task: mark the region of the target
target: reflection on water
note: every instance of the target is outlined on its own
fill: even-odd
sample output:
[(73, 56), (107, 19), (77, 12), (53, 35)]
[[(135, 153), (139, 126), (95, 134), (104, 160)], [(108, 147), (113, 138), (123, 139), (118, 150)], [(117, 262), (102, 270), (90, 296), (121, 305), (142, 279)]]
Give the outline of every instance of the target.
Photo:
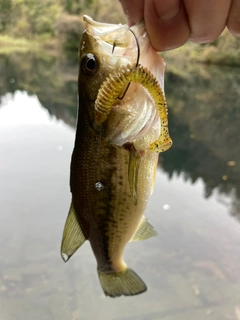
[(219, 194), (226, 195), (231, 198), (231, 204), (230, 213), (236, 216), (240, 214), (240, 147), (240, 136), (239, 132), (240, 114), (240, 76), (239, 69), (197, 65), (195, 68), (191, 67), (183, 66), (183, 70), (175, 70), (173, 65), (169, 67), (170, 71), (167, 75), (166, 92), (170, 107), (169, 121), (172, 125), (171, 132), (175, 145), (170, 152), (162, 155), (164, 171), (168, 171), (170, 178), (174, 171), (177, 173), (184, 172), (185, 177), (193, 182), (199, 177), (203, 178), (205, 185), (205, 196), (207, 197), (211, 195), (214, 189), (218, 190)]
[(18, 125), (33, 125), (41, 123), (41, 124), (45, 123), (46, 125), (51, 119), (49, 113), (47, 109), (43, 109), (37, 97), (35, 96), (30, 97), (27, 92), (17, 91), (13, 94), (9, 93), (2, 97), (1, 109), (0, 126), (8, 127), (12, 127)]
[(49, 113), (54, 115), (58, 118), (63, 118), (65, 122), (74, 126), (75, 122), (77, 98), (77, 90), (76, 81), (78, 72), (77, 61), (77, 54), (70, 59), (69, 60), (61, 58), (57, 59), (53, 57), (47, 56), (36, 57), (35, 55), (31, 54), (24, 55), (18, 54), (13, 54), (8, 56), (0, 55), (0, 100), (7, 93), (15, 93), (16, 90), (27, 91), (29, 95), (37, 95), (40, 103), (48, 109)]
[(166, 91), (169, 106), (171, 135), (174, 141), (172, 149), (161, 155), (155, 190), (148, 205), (147, 215), (160, 235), (145, 242), (128, 244), (124, 259), (148, 284), (148, 292), (140, 296), (114, 299), (104, 298), (98, 282), (94, 257), (87, 242), (66, 265), (61, 261), (59, 250), (62, 230), (70, 202), (69, 181), (69, 165), (74, 139), (77, 87), (76, 83), (77, 65), (67, 61), (50, 58), (25, 57), (19, 56), (0, 57), (0, 67), (4, 72), (0, 74), (0, 201), (1, 205), (0, 218), (0, 301), (1, 319), (13, 320), (18, 319), (30, 320), (57, 319), (105, 319), (109, 320), (144, 319), (183, 320), (189, 319), (240, 320), (240, 225), (236, 217), (240, 217), (240, 180), (239, 119), (240, 76), (237, 70), (212, 68), (200, 65), (191, 69), (185, 66), (184, 72), (171, 65), (167, 74)]

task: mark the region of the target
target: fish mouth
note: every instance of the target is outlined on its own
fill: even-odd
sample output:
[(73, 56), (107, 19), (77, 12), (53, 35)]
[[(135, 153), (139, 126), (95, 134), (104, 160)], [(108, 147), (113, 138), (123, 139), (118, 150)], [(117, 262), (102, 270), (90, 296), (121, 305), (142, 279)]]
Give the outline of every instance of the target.
[[(167, 122), (167, 112), (165, 104), (163, 89), (163, 79), (165, 63), (161, 57), (152, 48), (143, 22), (130, 28), (126, 25), (105, 23), (97, 22), (88, 16), (83, 16), (87, 34), (91, 35), (96, 42), (95, 46), (103, 64), (108, 66), (109, 72), (109, 76), (113, 78), (111, 81), (111, 86), (103, 82), (98, 94), (98, 98), (95, 102), (95, 125), (103, 124), (103, 130), (105, 138), (111, 143), (120, 146), (133, 141), (135, 146), (139, 143), (135, 141), (141, 139), (139, 148), (149, 148), (156, 152), (166, 151), (164, 150), (170, 146), (170, 139), (168, 135)], [(151, 74), (155, 80), (153, 87), (159, 88), (160, 96), (162, 100), (162, 120), (156, 108), (156, 99), (143, 87), (141, 82), (130, 79), (121, 86), (115, 97), (112, 93), (119, 76), (123, 76), (122, 71), (125, 68), (136, 68), (133, 74), (137, 75), (138, 71), (142, 70), (137, 67), (141, 65), (144, 69), (144, 78), (147, 74)], [(157, 144), (163, 145), (163, 128), (166, 132), (165, 137), (168, 143), (167, 147), (158, 147)], [(98, 99), (101, 92), (103, 93), (100, 99)], [(159, 136), (160, 131), (161, 133), (161, 140)], [(156, 142), (154, 146), (151, 143)], [(106, 102), (107, 106), (103, 106)]]
[(129, 28), (125, 25), (120, 24), (116, 24), (104, 23), (93, 20), (90, 16), (86, 15), (84, 15), (83, 18), (84, 21), (89, 25), (98, 29), (99, 29), (99, 32), (105, 32), (107, 30), (108, 33), (119, 29), (120, 26), (120, 28), (122, 27)]
[[(86, 32), (96, 40), (99, 51), (103, 54), (109, 55), (109, 58), (115, 61), (120, 58), (122, 59), (117, 66), (137, 63), (136, 62), (140, 49), (140, 55), (139, 64), (140, 64), (150, 70), (157, 79), (162, 88), (164, 88), (164, 81), (165, 63), (161, 56), (152, 48), (148, 35), (146, 31), (144, 21), (141, 22), (129, 28), (128, 25), (104, 23), (95, 21), (90, 17), (84, 14), (83, 19), (85, 26)], [(138, 47), (136, 44), (136, 38), (138, 43)]]
[(130, 31), (130, 29), (127, 25), (103, 23), (95, 21), (88, 16), (84, 15), (83, 18), (85, 25), (86, 32), (94, 38), (97, 44), (98, 50), (105, 57), (105, 61), (109, 66), (113, 64), (113, 67), (122, 65), (126, 65), (130, 63), (134, 63), (137, 59), (138, 53), (138, 48), (136, 45), (136, 41), (133, 35)]
[(99, 22), (95, 21), (90, 17), (84, 14), (83, 19), (85, 23), (86, 31), (89, 33), (94, 37), (98, 38), (107, 43), (114, 46), (126, 48), (128, 47), (131, 40), (131, 36), (130, 35), (128, 36), (129, 31), (129, 27), (127, 25), (117, 24), (112, 24)]

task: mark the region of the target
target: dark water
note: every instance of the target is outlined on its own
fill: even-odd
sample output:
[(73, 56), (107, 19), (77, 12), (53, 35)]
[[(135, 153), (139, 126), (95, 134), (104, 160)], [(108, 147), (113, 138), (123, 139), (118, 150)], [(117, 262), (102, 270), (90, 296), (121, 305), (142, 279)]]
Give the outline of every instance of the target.
[(170, 130), (174, 145), (168, 152), (161, 154), (155, 189), (148, 206), (146, 214), (158, 232), (158, 236), (145, 242), (129, 244), (125, 251), (125, 260), (145, 281), (149, 287), (147, 293), (134, 297), (111, 299), (104, 296), (98, 283), (95, 259), (87, 242), (66, 265), (62, 262), (59, 252), (62, 230), (70, 203), (69, 178), (69, 164), (74, 141), (74, 129), (77, 100), (77, 76), (78, 68), (76, 59), (60, 59), (18, 54), (0, 57), (0, 246), (0, 309), (1, 319), (8, 320), (92, 319), (145, 320), (184, 320), (189, 319), (240, 320), (240, 314), (240, 103), (240, 72), (236, 69), (207, 66), (168, 63), (165, 88), (169, 107)]

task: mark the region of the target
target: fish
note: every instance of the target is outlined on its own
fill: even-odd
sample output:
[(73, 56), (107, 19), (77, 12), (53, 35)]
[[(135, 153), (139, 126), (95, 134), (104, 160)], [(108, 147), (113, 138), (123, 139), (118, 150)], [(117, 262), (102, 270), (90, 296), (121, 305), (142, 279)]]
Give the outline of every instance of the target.
[(165, 64), (161, 56), (152, 49), (143, 21), (130, 28), (126, 25), (97, 22), (88, 16), (84, 16), (85, 30), (82, 35), (79, 51), (79, 74), (78, 81), (79, 103), (75, 142), (71, 160), (70, 179), (70, 187), (72, 195), (72, 200), (63, 232), (61, 247), (61, 255), (65, 263), (87, 239), (90, 244), (96, 259), (98, 277), (105, 296), (113, 297), (137, 295), (146, 291), (147, 287), (144, 281), (125, 262), (123, 258), (124, 249), (128, 242), (148, 239), (157, 233), (144, 214), (149, 197), (153, 191), (159, 152), (167, 151), (173, 144), (168, 131), (168, 121), (166, 101), (164, 94), (164, 76)]

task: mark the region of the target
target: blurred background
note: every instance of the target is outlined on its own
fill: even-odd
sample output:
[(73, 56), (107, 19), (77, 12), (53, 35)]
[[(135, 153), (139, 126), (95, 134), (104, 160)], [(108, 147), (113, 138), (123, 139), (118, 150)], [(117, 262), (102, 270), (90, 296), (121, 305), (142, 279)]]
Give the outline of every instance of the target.
[(170, 150), (160, 155), (155, 189), (146, 211), (147, 216), (158, 232), (158, 236), (145, 242), (129, 244), (126, 249), (125, 260), (148, 283), (148, 292), (139, 296), (115, 299), (105, 298), (98, 282), (94, 257), (87, 242), (65, 265), (61, 260), (59, 251), (61, 236), (71, 199), (69, 187), (69, 166), (74, 142), (77, 105), (78, 46), (83, 30), (82, 15), (87, 14), (98, 21), (114, 23), (125, 23), (125, 19), (118, 1), (102, 0), (65, 1), (55, 0), (0, 0), (0, 265), (0, 307), (1, 319), (8, 320), (68, 319), (75, 320), (99, 319), (110, 320), (142, 319), (184, 320), (189, 319), (240, 320), (240, 314), (240, 105), (240, 39), (230, 34), (227, 30), (213, 43), (202, 45), (188, 43), (179, 49), (163, 53), (166, 63), (165, 90), (169, 111), (169, 131), (174, 144)]

